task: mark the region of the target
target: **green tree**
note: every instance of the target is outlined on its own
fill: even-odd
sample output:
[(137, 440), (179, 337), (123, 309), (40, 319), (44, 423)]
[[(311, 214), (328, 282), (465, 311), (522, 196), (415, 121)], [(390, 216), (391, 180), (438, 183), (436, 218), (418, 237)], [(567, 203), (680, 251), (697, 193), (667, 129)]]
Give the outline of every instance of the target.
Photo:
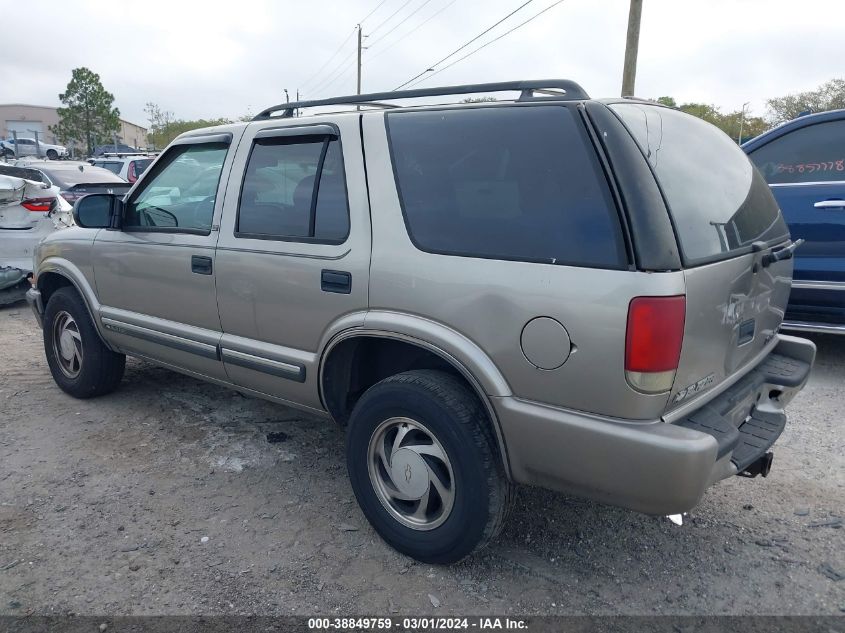
[(770, 126), (768, 122), (761, 117), (749, 116), (747, 112), (743, 115), (741, 110), (723, 113), (717, 105), (691, 102), (678, 105), (675, 99), (669, 96), (664, 96), (655, 100), (663, 105), (676, 108), (686, 113), (702, 119), (714, 125), (723, 131), (734, 140), (738, 139), (740, 132), (740, 121), (742, 126), (742, 139), (745, 140), (758, 135), (767, 130)]
[(845, 108), (845, 79), (832, 79), (815, 90), (793, 94), (767, 100), (770, 122), (775, 125), (795, 118), (806, 111), (819, 112)]
[(163, 110), (154, 102), (147, 102), (144, 108), (149, 123), (147, 143), (154, 147), (159, 148), (164, 147), (169, 141), (163, 140), (169, 137), (169, 127), (173, 121), (174, 116), (171, 111)]
[(87, 147), (88, 153), (92, 153), (95, 145), (112, 141), (112, 135), (120, 129), (119, 110), (113, 107), (114, 96), (103, 88), (99, 75), (84, 67), (80, 67), (72, 70), (72, 77), (64, 93), (59, 94), (59, 99), (65, 106), (57, 109), (59, 120), (57, 126), (50, 126), (50, 130), (62, 142), (69, 144), (81, 144)]
[(145, 108), (150, 122), (150, 128), (148, 132), (148, 142), (158, 149), (165, 147), (174, 139), (182, 133), (195, 129), (231, 123), (232, 121), (226, 118), (187, 120), (175, 119), (172, 112), (161, 110), (155, 103), (149, 102)]

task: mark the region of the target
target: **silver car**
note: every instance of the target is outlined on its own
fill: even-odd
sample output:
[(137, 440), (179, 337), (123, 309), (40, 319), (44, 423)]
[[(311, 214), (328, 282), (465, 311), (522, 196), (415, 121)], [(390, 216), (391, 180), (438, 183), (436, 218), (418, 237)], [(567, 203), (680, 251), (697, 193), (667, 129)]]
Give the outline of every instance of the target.
[(19, 158), (27, 156), (31, 156), (53, 160), (61, 158), (66, 158), (69, 154), (68, 149), (64, 146), (46, 143), (40, 139), (36, 142), (35, 138), (26, 138), (18, 137), (16, 141), (12, 138), (4, 140), (0, 140), (0, 151), (6, 158)]
[[(767, 475), (772, 462), (771, 447), (786, 425), (785, 407), (806, 382), (816, 353), (812, 342), (779, 333), (790, 290), (794, 244), (766, 183), (739, 148), (715, 127), (671, 108), (632, 99), (592, 100), (575, 82), (560, 80), (477, 85), (365, 95), (274, 106), (250, 121), (193, 131), (176, 138), (125, 197), (90, 195), (75, 205), (76, 227), (48, 236), (38, 251), (35, 287), (27, 296), (43, 326), (47, 362), (58, 387), (79, 398), (98, 396), (118, 388), (127, 354), (236, 390), (333, 419), (346, 430), (348, 474), (363, 513), (388, 544), (419, 560), (443, 564), (464, 558), (499, 533), (518, 484), (541, 486), (660, 516), (690, 510), (714, 482), (736, 475)], [(396, 107), (397, 99), (516, 90), (515, 101)], [(362, 110), (311, 113), (311, 107), (352, 105)]]

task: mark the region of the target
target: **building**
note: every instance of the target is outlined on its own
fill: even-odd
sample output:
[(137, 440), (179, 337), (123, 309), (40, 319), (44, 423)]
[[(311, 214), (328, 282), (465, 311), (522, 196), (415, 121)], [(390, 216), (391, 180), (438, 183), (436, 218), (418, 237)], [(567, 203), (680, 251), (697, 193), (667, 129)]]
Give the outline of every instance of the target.
[[(11, 137), (14, 130), (21, 137), (34, 138), (34, 132), (38, 131), (39, 139), (52, 144), (62, 144), (54, 135), (49, 128), (58, 124), (58, 113), (55, 107), (20, 104), (0, 104), (0, 138), (5, 139)], [(147, 129), (139, 125), (120, 119), (120, 128), (116, 134), (118, 142), (123, 143), (136, 147), (145, 147), (147, 143)]]

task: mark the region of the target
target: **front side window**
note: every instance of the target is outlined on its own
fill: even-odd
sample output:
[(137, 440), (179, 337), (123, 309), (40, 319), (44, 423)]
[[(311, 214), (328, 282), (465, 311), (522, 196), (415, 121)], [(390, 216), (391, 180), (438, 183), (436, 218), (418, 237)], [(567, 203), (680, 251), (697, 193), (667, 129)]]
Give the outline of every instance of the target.
[(770, 242), (783, 239), (788, 235), (788, 230), (773, 196), (761, 175), (734, 141), (716, 127), (691, 115), (665, 107), (637, 103), (611, 104), (611, 109), (621, 118), (651, 165), (663, 191), (685, 261), (689, 265), (735, 256), (740, 252), (749, 250), (754, 241)]
[(126, 206), (123, 228), (129, 230), (157, 230), (208, 233), (211, 228), (217, 189), (223, 164), (229, 147), (227, 143), (206, 143), (193, 145), (179, 145), (170, 150), (153, 176), (145, 181), (142, 189)]
[(750, 153), (751, 159), (763, 174), (769, 184), (786, 184), (806, 182), (818, 182), (845, 181), (845, 120), (819, 123), (793, 130), (769, 142)]
[(619, 269), (626, 265), (619, 218), (596, 157), (576, 112), (561, 106), (469, 108), (388, 114), (387, 119), (396, 179), (409, 236), (420, 250), (453, 255)]
[(345, 240), (349, 231), (349, 217), (340, 145), (336, 139), (304, 136), (293, 139), (286, 137), (258, 139), (253, 146), (247, 166), (241, 192), (236, 234), (241, 237), (339, 243)]

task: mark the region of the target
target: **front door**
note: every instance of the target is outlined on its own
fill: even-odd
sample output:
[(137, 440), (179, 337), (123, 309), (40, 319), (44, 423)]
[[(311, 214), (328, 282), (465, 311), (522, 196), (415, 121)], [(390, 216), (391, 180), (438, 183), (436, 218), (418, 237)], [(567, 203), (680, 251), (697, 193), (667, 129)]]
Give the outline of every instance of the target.
[(234, 131), (183, 139), (170, 146), (127, 199), (120, 229), (99, 231), (93, 248), (96, 285), (102, 307), (100, 316), (110, 341), (123, 350), (205, 376), (224, 380), (225, 373), (217, 348), (221, 333), (215, 294), (215, 249), (223, 195), (234, 149), (233, 136), (241, 133)]
[(806, 242), (795, 253), (794, 279), (788, 319), (845, 323), (845, 118), (797, 128), (753, 150), (749, 156), (766, 177), (787, 221), (793, 239), (803, 238)]
[(247, 127), (231, 172), (240, 176), (227, 189), (216, 259), (217, 300), (223, 333), (221, 351), (227, 374), (234, 383), (272, 396), (320, 409), (317, 384), (320, 347), (336, 322), (347, 315), (363, 314), (367, 307), (370, 252), (369, 211), (358, 117), (347, 117), (332, 125), (315, 117), (305, 124), (296, 119), (256, 122)]

